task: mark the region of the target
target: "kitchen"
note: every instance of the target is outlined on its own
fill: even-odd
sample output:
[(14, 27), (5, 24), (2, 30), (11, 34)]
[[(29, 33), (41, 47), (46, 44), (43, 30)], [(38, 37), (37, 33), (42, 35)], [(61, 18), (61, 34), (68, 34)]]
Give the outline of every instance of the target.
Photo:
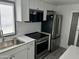
[[(71, 31), (72, 25), (71, 25), (73, 22), (72, 22), (72, 14), (73, 12), (76, 13), (76, 12), (78, 13), (79, 12), (79, 7), (78, 7), (79, 6), (78, 3), (77, 3), (73, 1), (74, 3), (73, 4), (69, 4), (67, 5), (67, 4), (65, 4), (63, 5), (64, 4), (58, 1), (60, 3), (56, 3), (54, 4), (53, 2), (51, 3), (51, 1), (50, 2), (41, 1), (41, 0), (16, 0), (15, 2), (14, 0), (9, 0), (7, 1), (7, 0), (1, 1), (1, 5), (2, 3), (5, 5), (6, 4), (7, 5), (8, 4), (11, 7), (13, 8), (14, 7), (14, 10), (17, 10), (13, 13), (14, 15), (10, 14), (10, 17), (11, 15), (14, 16), (11, 18), (13, 20), (12, 18), (16, 18), (16, 21), (13, 21), (14, 23), (11, 23), (12, 25), (14, 25), (14, 23), (16, 24), (16, 26), (12, 26), (14, 30), (12, 30), (14, 32), (10, 33), (8, 35), (5, 35), (5, 37), (3, 37), (3, 35), (1, 36), (2, 41), (6, 42), (6, 44), (9, 44), (10, 43), (11, 46), (13, 47), (10, 47), (7, 45), (9, 47), (2, 50), (2, 49), (0, 50), (0, 57), (1, 57), (1, 59), (8, 59), (9, 58), (9, 59), (22, 59), (23, 58), (23, 59), (34, 59), (34, 58), (40, 58), (40, 56), (44, 55), (45, 53), (48, 53), (45, 55), (47, 57), (49, 56), (49, 58), (48, 59), (50, 59), (51, 56), (50, 55), (51, 53), (53, 53), (52, 51), (56, 50), (59, 46), (64, 48), (67, 49), (69, 46), (68, 46), (68, 40), (70, 40), (69, 42), (73, 41), (71, 39), (68, 38), (71, 38), (72, 35), (70, 35), (70, 33), (72, 34), (71, 32), (73, 31)], [(53, 41), (54, 42), (50, 41), (51, 38), (49, 33), (51, 33), (52, 34), (53, 31), (51, 30), (52, 32), (48, 32), (46, 29), (50, 29), (49, 26), (46, 26), (46, 29), (43, 29), (45, 27), (46, 24), (43, 26), (44, 23), (47, 21), (47, 23), (51, 21), (47, 21), (47, 15), (48, 15), (48, 19), (50, 19), (51, 18), (52, 19), (53, 15), (50, 14), (55, 14), (55, 15), (62, 15), (63, 18), (62, 21), (61, 21), (62, 23), (61, 24), (62, 29), (60, 29), (61, 30), (61, 36), (60, 37), (61, 40), (58, 41), (58, 40), (57, 41)], [(36, 57), (36, 54), (38, 54), (36, 53), (36, 48), (38, 50), (38, 48), (41, 47), (39, 45), (36, 45), (40, 43), (40, 40), (36, 40), (37, 39), (37, 36), (40, 36), (40, 35), (45, 36), (44, 39), (42, 39), (42, 41), (47, 38), (48, 40), (47, 40), (48, 41), (48, 45), (45, 47), (48, 48), (48, 51), (43, 54), (41, 54), (38, 57)], [(29, 38), (28, 35), (31, 33), (33, 34), (34, 33), (34, 36), (33, 35), (30, 35), (33, 36), (33, 37)], [(16, 42), (16, 44), (14, 46), (11, 45), (12, 43), (10, 43), (10, 42), (13, 42), (13, 45)], [(53, 46), (54, 44), (57, 44), (58, 45), (58, 47), (55, 47), (57, 45)], [(4, 34), (4, 31), (1, 31), (1, 34)], [(54, 31), (55, 33), (59, 33), (60, 32), (58, 29), (59, 32), (56, 31), (56, 32)], [(34, 15), (32, 15), (32, 12), (33, 14), (37, 14), (37, 16)], [(5, 10), (1, 10), (3, 12), (4, 11), (4, 13), (5, 13)], [(76, 45), (76, 43), (72, 44), (72, 45)], [(51, 42), (54, 43), (54, 44), (50, 44)], [(2, 22), (5, 23), (5, 20)], [(52, 27), (56, 28), (53, 25)], [(3, 49), (6, 45), (3, 46)], [(53, 56), (52, 58), (56, 59)], [(34, 36), (36, 36), (34, 40)], [(41, 49), (39, 49), (39, 52), (40, 50), (42, 51)], [(8, 13), (7, 14), (9, 13), (9, 11), (7, 11)], [(37, 19), (40, 21), (37, 21)], [(48, 24), (48, 25), (51, 25), (51, 24)], [(7, 29), (4, 29), (4, 30), (7, 30)], [(25, 36), (25, 34), (28, 34)], [(45, 43), (45, 46), (47, 43)], [(69, 45), (71, 45), (70, 42)], [(63, 55), (60, 58), (61, 59)], [(59, 25), (58, 23), (56, 24), (57, 25), (57, 24)], [(6, 22), (8, 22), (7, 20)], [(44, 31), (46, 31), (45, 33)], [(35, 33), (37, 34), (35, 35)], [(52, 39), (54, 39), (53, 37)], [(20, 41), (22, 41), (21, 43)], [(37, 44), (35, 44), (37, 42)], [(15, 5), (15, 8), (14, 5)], [(60, 25), (59, 28), (60, 28)], [(76, 35), (79, 36), (76, 34)], [(2, 43), (5, 44), (5, 43)], [(34, 47), (35, 47), (35, 50)], [(5, 3), (5, 2), (7, 2)], [(31, 10), (29, 11), (29, 10)], [(50, 12), (52, 12), (50, 13)], [(42, 17), (42, 16), (44, 16)], [(55, 18), (55, 16), (54, 17)], [(77, 18), (79, 18), (77, 17)], [(9, 20), (9, 21), (11, 21)], [(76, 21), (76, 22), (78, 22)], [(53, 24), (55, 24), (53, 23)], [(9, 25), (11, 25), (9, 24)], [(3, 29), (1, 28), (1, 29)], [(10, 30), (8, 29), (8, 30)], [(76, 31), (76, 32), (78, 32)], [(15, 35), (15, 34), (17, 34)], [(5, 39), (3, 40), (3, 39)], [(31, 39), (33, 39), (31, 40)], [(7, 40), (9, 40), (7, 41)], [(18, 40), (20, 40), (18, 41)], [(7, 43), (7, 42), (9, 42)], [(24, 43), (24, 42), (26, 42)], [(50, 45), (48, 46), (48, 45)], [(77, 1), (78, 2), (78, 1)], [(75, 4), (74, 4), (75, 3)], [(15, 4), (16, 4), (16, 5)], [(12, 10), (13, 11), (13, 10)], [(34, 13), (33, 12), (34, 12)], [(5, 15), (5, 14), (4, 14)], [(1, 17), (2, 18), (2, 17)], [(57, 17), (56, 17), (57, 18)], [(42, 19), (42, 20), (41, 20)], [(2, 21), (2, 20), (1, 20)], [(40, 22), (41, 21), (41, 22)], [(15, 23), (16, 22), (16, 23)], [(44, 23), (43, 22), (44, 22)], [(76, 25), (77, 25), (77, 24)], [(2, 26), (2, 25), (1, 25)], [(48, 28), (47, 27), (48, 27)], [(56, 30), (56, 29), (55, 29)], [(42, 31), (42, 32), (41, 32)], [(48, 33), (47, 33), (48, 32)], [(54, 33), (53, 33), (54, 34)], [(59, 35), (58, 35), (59, 36)], [(7, 36), (7, 37), (6, 36)], [(40, 39), (40, 38), (39, 38)], [(45, 41), (44, 41), (45, 42)], [(19, 42), (19, 43), (18, 42)], [(38, 43), (39, 42), (39, 43)], [(2, 45), (1, 46), (2, 46)], [(37, 46), (38, 46), (38, 47)], [(53, 46), (53, 47), (52, 46)], [(51, 50), (50, 50), (51, 49)], [(37, 51), (38, 52), (38, 51)], [(20, 53), (19, 53), (20, 52)], [(51, 52), (51, 53), (50, 53)], [(56, 54), (56, 53), (55, 54)], [(47, 55), (47, 56), (46, 55)], [(64, 59), (64, 58), (63, 59)]]

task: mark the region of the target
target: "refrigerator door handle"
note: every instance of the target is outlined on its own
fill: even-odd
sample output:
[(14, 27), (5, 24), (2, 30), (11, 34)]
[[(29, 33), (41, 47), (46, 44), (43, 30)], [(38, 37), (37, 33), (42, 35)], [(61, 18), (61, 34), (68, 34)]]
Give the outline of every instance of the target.
[(58, 17), (59, 23), (58, 30), (58, 34), (62, 33), (61, 32), (61, 28), (62, 20), (62, 15), (59, 15)]
[(52, 31), (52, 35), (54, 35), (54, 31), (55, 25), (56, 13), (54, 16), (53, 24)]

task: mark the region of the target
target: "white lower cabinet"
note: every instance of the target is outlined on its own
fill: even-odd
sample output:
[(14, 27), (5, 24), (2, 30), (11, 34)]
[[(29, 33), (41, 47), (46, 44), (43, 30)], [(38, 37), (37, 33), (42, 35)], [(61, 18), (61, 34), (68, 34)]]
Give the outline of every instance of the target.
[(35, 47), (34, 42), (35, 41), (28, 43), (25, 45), (23, 45), (19, 47), (13, 49), (0, 54), (0, 59), (34, 59), (34, 54), (35, 56), (34, 49), (34, 45)]
[(11, 55), (10, 58), (11, 59), (27, 59), (27, 51), (28, 50), (24, 49), (20, 51), (19, 51), (16, 53)]
[(28, 59), (35, 59), (35, 50), (34, 47), (35, 49), (34, 45), (35, 47), (34, 42), (32, 42), (28, 44), (27, 49), (27, 55)]

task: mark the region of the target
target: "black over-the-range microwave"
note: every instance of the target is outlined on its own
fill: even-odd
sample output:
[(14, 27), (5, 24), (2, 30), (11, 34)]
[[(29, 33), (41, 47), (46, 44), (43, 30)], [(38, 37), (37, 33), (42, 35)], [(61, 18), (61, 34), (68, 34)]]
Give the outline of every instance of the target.
[(29, 18), (30, 22), (42, 22), (43, 20), (43, 11), (39, 10), (29, 9)]

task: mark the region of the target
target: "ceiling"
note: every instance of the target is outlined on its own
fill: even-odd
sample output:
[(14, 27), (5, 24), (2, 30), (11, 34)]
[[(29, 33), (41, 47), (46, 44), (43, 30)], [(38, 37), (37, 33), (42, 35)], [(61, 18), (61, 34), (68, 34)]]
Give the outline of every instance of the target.
[(43, 0), (50, 3), (51, 3), (55, 5), (62, 5), (73, 4), (79, 4), (79, 0)]

